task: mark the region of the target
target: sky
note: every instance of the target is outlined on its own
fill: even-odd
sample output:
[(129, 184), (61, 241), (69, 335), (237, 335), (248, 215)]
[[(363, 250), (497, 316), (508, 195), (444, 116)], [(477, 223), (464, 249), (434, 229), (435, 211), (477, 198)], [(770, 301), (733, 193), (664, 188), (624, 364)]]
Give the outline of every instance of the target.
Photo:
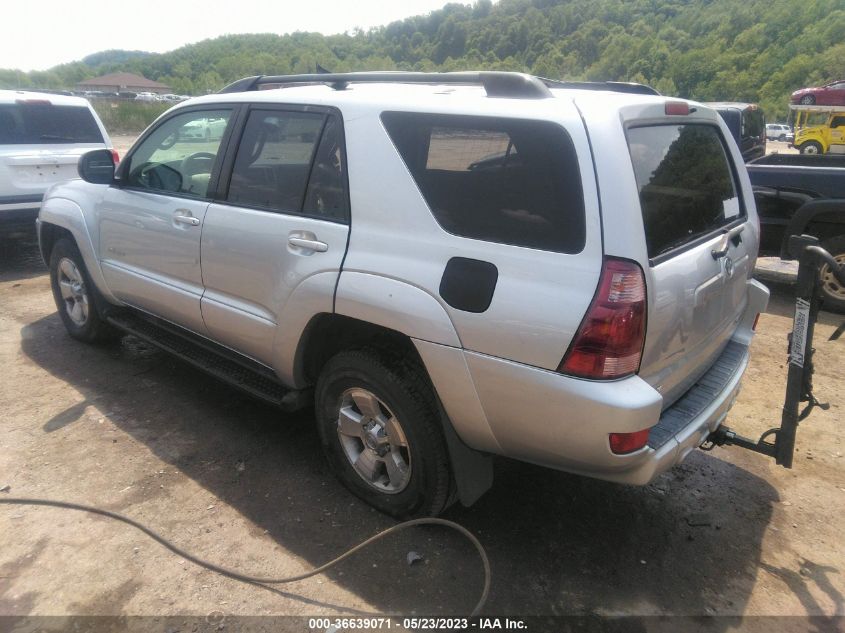
[[(152, 52), (165, 52), (192, 43), (226, 34), (309, 31), (332, 34), (384, 25), (396, 20), (442, 8), (449, 0), (110, 0), (39, 0), (33, 3), (17, 0), (4, 0), (0, 21), (0, 69), (43, 70), (59, 64), (80, 60), (87, 55), (109, 49), (142, 50)], [(454, 0), (470, 4), (472, 0)]]

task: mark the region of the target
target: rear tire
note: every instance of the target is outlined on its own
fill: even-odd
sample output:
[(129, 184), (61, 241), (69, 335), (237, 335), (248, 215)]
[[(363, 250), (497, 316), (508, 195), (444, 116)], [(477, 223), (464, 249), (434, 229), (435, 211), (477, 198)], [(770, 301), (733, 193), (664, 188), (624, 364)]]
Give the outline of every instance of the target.
[(54, 244), (50, 258), (50, 277), (53, 296), (61, 319), (70, 336), (85, 343), (98, 343), (113, 340), (119, 336), (118, 332), (102, 319), (100, 308), (103, 302), (89, 276), (81, 255), (75, 243), (68, 238), (61, 238)]
[[(824, 300), (824, 308), (830, 311), (841, 313), (845, 313), (845, 288), (839, 284), (833, 276), (832, 272), (827, 264), (823, 264), (819, 270), (819, 274), (821, 281), (821, 289)], [(839, 262), (840, 266), (845, 265), (845, 236), (838, 236), (825, 241), (821, 245)]]
[(448, 506), (452, 484), (451, 466), (435, 397), (423, 369), (416, 363), (380, 350), (367, 348), (340, 352), (328, 361), (320, 374), (315, 393), (317, 423), (324, 452), (331, 470), (351, 492), (380, 511), (398, 518), (436, 516)]
[(800, 145), (799, 150), (801, 154), (823, 154), (823, 148), (821, 144), (815, 141), (808, 141)]
[(802, 97), (801, 98), (799, 102), (799, 103), (803, 105), (814, 105), (816, 101), (816, 100), (814, 95), (806, 95)]

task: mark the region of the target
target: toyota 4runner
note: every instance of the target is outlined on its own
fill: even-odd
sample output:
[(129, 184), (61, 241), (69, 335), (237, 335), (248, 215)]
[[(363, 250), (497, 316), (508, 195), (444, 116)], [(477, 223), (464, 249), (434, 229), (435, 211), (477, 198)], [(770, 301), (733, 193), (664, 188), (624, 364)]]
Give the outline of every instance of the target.
[[(396, 517), (439, 513), (455, 499), (470, 504), (492, 484), (491, 455), (501, 455), (587, 476), (642, 485), (681, 461), (722, 424), (739, 390), (757, 317), (767, 304), (768, 291), (751, 277), (760, 238), (754, 200), (739, 150), (716, 111), (695, 103), (661, 97), (645, 86), (626, 84), (568, 84), (515, 73), (356, 73), (246, 78), (218, 93), (174, 106), (146, 130), (116, 169), (108, 151), (90, 152), (79, 161), (80, 179), (54, 186), (45, 197), (37, 226), (60, 317), (72, 337), (93, 343), (126, 331), (154, 343), (219, 378), (285, 409), (315, 405), (316, 421), (329, 464), (342, 482), (365, 501)], [(196, 137), (185, 132), (209, 121), (220, 122), (221, 135)]]

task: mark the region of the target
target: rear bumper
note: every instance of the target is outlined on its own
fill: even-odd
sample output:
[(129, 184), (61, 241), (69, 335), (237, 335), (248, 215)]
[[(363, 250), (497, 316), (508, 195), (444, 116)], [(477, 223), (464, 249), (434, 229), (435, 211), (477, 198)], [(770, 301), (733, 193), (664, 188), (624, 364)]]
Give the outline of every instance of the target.
[[(463, 356), (472, 379), (483, 415), (470, 424), (466, 418), (457, 419), (453, 412), (466, 410), (465, 402), (455, 403), (455, 392), (437, 376), (450, 374), (441, 368), (429, 372), (457, 432), (469, 446), (560, 470), (627, 484), (647, 484), (664, 471), (679, 463), (724, 421), (739, 392), (741, 380), (748, 363), (748, 350), (753, 334), (751, 328), (757, 314), (765, 309), (769, 292), (757, 282), (751, 280), (748, 284), (748, 307), (731, 339), (709, 369), (679, 400), (664, 410), (662, 395), (637, 375), (617, 381), (587, 381), (485, 355), (464, 351)], [(638, 431), (651, 428), (648, 446), (633, 453), (618, 456), (609, 449), (609, 434)], [(496, 440), (481, 445), (472, 440), (490, 435)], [(423, 353), (427, 365), (433, 355)]]

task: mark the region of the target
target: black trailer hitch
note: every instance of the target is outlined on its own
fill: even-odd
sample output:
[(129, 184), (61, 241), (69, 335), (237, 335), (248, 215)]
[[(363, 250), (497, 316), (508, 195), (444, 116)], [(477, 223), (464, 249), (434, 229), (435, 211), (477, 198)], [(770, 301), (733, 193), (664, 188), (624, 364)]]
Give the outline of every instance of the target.
[[(845, 271), (827, 251), (820, 247), (818, 239), (809, 235), (790, 236), (788, 244), (790, 254), (799, 261), (793, 329), (789, 336), (788, 355), (789, 361), (786, 392), (780, 427), (769, 429), (756, 441), (742, 436), (723, 425), (710, 434), (702, 446), (703, 450), (710, 450), (715, 446), (737, 446), (775, 458), (777, 464), (788, 468), (792, 467), (796, 433), (799, 424), (817, 407), (826, 411), (830, 405), (818, 401), (813, 393), (812, 378), (814, 370), (813, 357), (815, 351), (812, 347), (815, 323), (822, 303), (819, 270), (822, 265), (828, 265), (839, 283), (845, 286)], [(830, 338), (835, 341), (845, 330), (844, 322)], [(807, 403), (805, 407), (799, 411), (801, 403)]]

